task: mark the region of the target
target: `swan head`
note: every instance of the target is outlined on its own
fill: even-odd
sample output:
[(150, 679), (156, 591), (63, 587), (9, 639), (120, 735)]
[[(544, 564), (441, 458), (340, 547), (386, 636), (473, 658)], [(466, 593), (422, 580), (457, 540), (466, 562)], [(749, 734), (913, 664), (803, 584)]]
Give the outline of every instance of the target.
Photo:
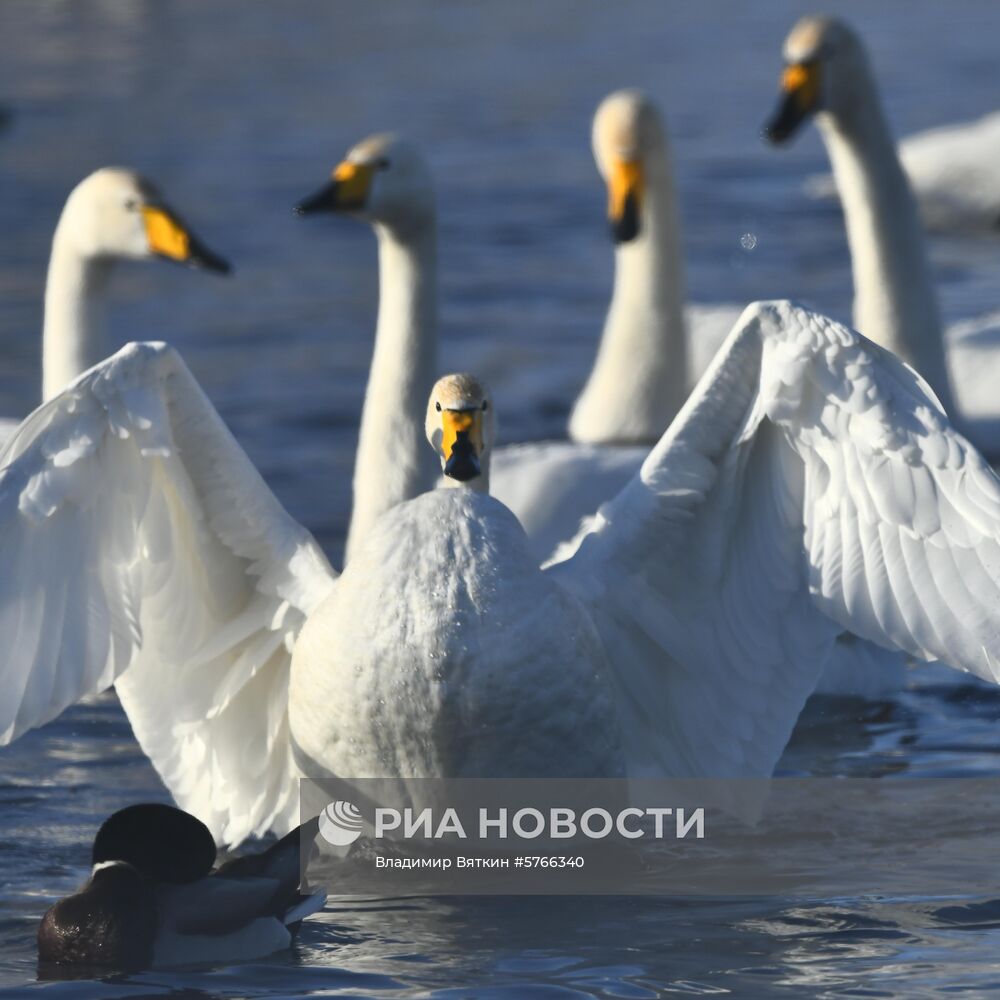
[(439, 456), (447, 485), (464, 485), (483, 490), (488, 489), (488, 462), (494, 439), (494, 421), (492, 403), (489, 391), (480, 381), (470, 374), (461, 373), (443, 376), (433, 387), (428, 403), (425, 425), (428, 440)]
[(333, 170), (326, 184), (295, 207), (296, 213), (302, 215), (330, 212), (354, 215), (374, 225), (402, 233), (418, 230), (434, 224), (434, 197), (430, 171), (422, 154), (412, 143), (394, 134), (383, 133), (371, 136), (356, 144)]
[(616, 243), (629, 242), (640, 234), (642, 209), (651, 160), (666, 155), (666, 133), (660, 113), (650, 98), (638, 89), (623, 89), (608, 95), (596, 109), (592, 127), (592, 144), (595, 161), (608, 189), (608, 217), (612, 235)]
[(787, 37), (783, 49), (785, 65), (780, 84), (781, 93), (776, 111), (763, 130), (765, 137), (776, 145), (790, 138), (809, 117), (815, 114), (843, 117), (849, 115), (859, 103), (874, 100), (864, 46), (857, 34), (844, 22), (834, 18), (808, 15), (797, 23)]
[(73, 189), (62, 212), (56, 237), (85, 259), (100, 260), (125, 259), (142, 260), (160, 258), (219, 273), (227, 273), (230, 269), (228, 262), (205, 246), (167, 203), (155, 185), (134, 171), (122, 168), (105, 167), (89, 175)]

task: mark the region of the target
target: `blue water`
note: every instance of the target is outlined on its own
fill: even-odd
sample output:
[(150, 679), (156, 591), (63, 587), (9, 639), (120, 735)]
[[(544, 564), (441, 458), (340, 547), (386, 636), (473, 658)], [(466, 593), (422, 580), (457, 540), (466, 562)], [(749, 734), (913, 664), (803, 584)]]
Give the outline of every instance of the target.
[[(76, 180), (106, 162), (134, 165), (156, 179), (207, 243), (233, 258), (237, 273), (228, 281), (161, 265), (123, 266), (113, 285), (113, 342), (160, 337), (175, 344), (277, 495), (339, 561), (346, 522), (351, 464), (374, 320), (376, 247), (358, 222), (294, 219), (290, 206), (318, 185), (346, 148), (368, 132), (397, 127), (421, 142), (436, 172), (442, 232), (443, 366), (476, 370), (493, 385), (505, 441), (557, 436), (592, 356), (609, 292), (611, 252), (602, 217), (604, 194), (589, 154), (589, 118), (600, 97), (618, 85), (643, 85), (662, 102), (670, 126), (682, 199), (689, 290), (702, 303), (791, 295), (846, 319), (850, 300), (848, 257), (838, 207), (806, 198), (800, 182), (826, 166), (814, 129), (780, 153), (763, 147), (757, 132), (774, 101), (781, 39), (802, 8), (794, 3), (519, 2), (394, 4), (5, 0), (0, 11), (0, 103), (13, 113), (0, 145), (0, 414), (24, 414), (36, 403), (41, 299), (48, 245), (63, 199)], [(917, 997), (955, 992), (981, 997), (1000, 987), (1000, 901), (848, 898), (815, 900), (497, 899), (337, 902), (305, 925), (296, 952), (247, 966), (86, 983), (34, 984), (34, 925), (49, 901), (79, 884), (96, 823), (118, 805), (166, 795), (109, 693), (0, 751), (0, 998), (43, 989), (56, 996), (344, 996), (651, 997), (676, 994)], [(886, 703), (817, 701), (810, 706), (781, 765), (788, 774), (931, 775), (1000, 774), (1000, 697), (983, 685), (920, 681)], [(838, 4), (869, 40), (891, 120), (902, 133), (995, 109), (998, 6), (962, 0), (945, 5), (894, 2)], [(935, 238), (933, 260), (946, 318), (977, 315), (1000, 304), (1000, 241)]]

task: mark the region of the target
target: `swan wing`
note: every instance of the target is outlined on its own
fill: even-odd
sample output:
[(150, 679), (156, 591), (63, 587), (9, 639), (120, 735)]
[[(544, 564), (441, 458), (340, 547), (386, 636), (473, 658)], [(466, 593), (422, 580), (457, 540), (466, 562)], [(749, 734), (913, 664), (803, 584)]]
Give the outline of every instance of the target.
[(574, 557), (549, 569), (588, 606), (613, 662), (632, 772), (727, 777), (770, 774), (836, 640), (842, 630), (923, 659), (938, 658), (989, 679), (997, 679), (1000, 653), (1000, 482), (976, 451), (950, 426), (923, 379), (891, 354), (829, 319), (785, 301), (750, 305), (684, 408), (631, 483), (600, 511)]
[(51, 719), (85, 695), (115, 683), (138, 740), (182, 808), (197, 814), (221, 841), (236, 842), (252, 832), (295, 825), (297, 809), (291, 771), (286, 695), (291, 644), (307, 614), (329, 591), (336, 576), (313, 538), (285, 512), (220, 419), (177, 353), (164, 344), (131, 344), (88, 372), (25, 420), (0, 456), (0, 556), (6, 569), (0, 588), (0, 636), (7, 651), (0, 666), (0, 743)]

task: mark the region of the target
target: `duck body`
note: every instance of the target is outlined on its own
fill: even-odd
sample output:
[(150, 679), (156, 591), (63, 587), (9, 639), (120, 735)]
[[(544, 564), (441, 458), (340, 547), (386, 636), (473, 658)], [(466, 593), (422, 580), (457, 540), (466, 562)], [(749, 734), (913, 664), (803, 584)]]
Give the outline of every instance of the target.
[(435, 490), (394, 508), (380, 520), (327, 599), (308, 619), (292, 653), (289, 724), (297, 747), (324, 770), (344, 778), (383, 777), (589, 777), (619, 775), (623, 767), (603, 645), (578, 600), (541, 572), (516, 517), (493, 497), (465, 488)]
[(300, 850), (314, 829), (297, 828), (261, 854), (235, 858), (213, 871), (216, 849), (210, 830), (196, 818), (173, 806), (153, 803), (127, 807), (108, 817), (94, 840), (92, 876), (80, 891), (55, 903), (44, 915), (38, 929), (39, 964), (46, 976), (66, 967), (128, 971), (168, 966), (245, 960), (270, 954), (288, 947), (302, 918), (323, 907), (325, 894), (299, 894)]

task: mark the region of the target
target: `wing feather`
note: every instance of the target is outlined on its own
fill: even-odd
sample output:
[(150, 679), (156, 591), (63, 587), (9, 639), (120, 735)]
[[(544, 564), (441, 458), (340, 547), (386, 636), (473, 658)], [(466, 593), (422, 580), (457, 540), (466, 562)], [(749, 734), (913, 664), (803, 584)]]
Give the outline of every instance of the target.
[(224, 425), (177, 354), (164, 344), (133, 344), (97, 366), (25, 420), (0, 458), (0, 555), (9, 571), (0, 588), (0, 636), (10, 653), (0, 665), (0, 743), (50, 719), (83, 696), (115, 683), (138, 740), (180, 805), (204, 820), (219, 840), (235, 843), (252, 833), (292, 827), (298, 818), (286, 716), (290, 648), (309, 610), (328, 593), (336, 577), (313, 538), (287, 515)]
[(939, 659), (993, 681), (1000, 652), (1000, 482), (981, 456), (952, 428), (926, 383), (902, 362), (847, 328), (788, 302), (749, 306), (677, 419), (629, 485), (599, 512), (572, 559), (549, 569), (589, 607), (613, 661), (632, 772), (724, 777), (770, 773), (842, 630), (920, 659)]

